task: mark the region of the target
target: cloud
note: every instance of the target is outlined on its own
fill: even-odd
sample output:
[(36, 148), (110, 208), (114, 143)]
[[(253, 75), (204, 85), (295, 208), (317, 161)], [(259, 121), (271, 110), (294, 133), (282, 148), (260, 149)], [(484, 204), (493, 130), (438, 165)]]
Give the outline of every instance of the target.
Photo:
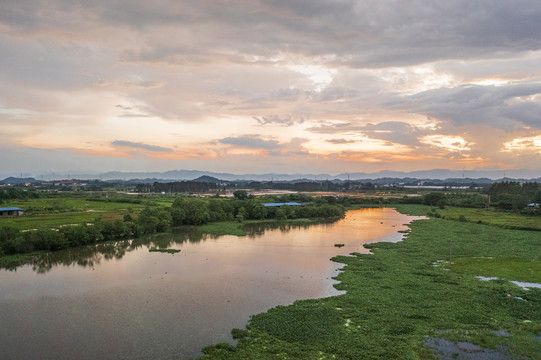
[(265, 140), (257, 135), (246, 135), (239, 137), (227, 137), (219, 140), (220, 143), (230, 145), (254, 149), (273, 150), (277, 149), (281, 146), (277, 141), (271, 140)]
[(111, 143), (113, 146), (127, 147), (146, 150), (154, 152), (169, 152), (172, 150), (167, 148), (159, 146), (153, 145), (149, 145), (144, 143), (127, 141), (121, 140), (116, 140)]
[(306, 130), (316, 133), (322, 134), (337, 135), (341, 134), (345, 138), (337, 139), (328, 139), (325, 141), (335, 144), (343, 144), (357, 142), (351, 139), (352, 136), (360, 137), (359, 136), (386, 141), (397, 144), (409, 145), (410, 146), (419, 144), (418, 139), (425, 134), (433, 133), (437, 129), (431, 128), (424, 128), (400, 121), (385, 121), (377, 123), (359, 124), (337, 122), (334, 124), (325, 124), (309, 128)]
[(488, 124), (494, 127), (511, 131), (517, 126), (526, 125), (541, 129), (541, 123), (539, 119), (540, 103), (528, 100), (529, 97), (541, 94), (541, 83), (520, 83), (501, 86), (464, 85), (451, 88), (443, 88), (426, 91), (387, 103), (391, 107), (422, 114), (439, 119), (450, 120), (454, 126), (461, 126), (479, 124)]
[[(96, 0), (89, 2), (6, 0), (0, 6), (0, 120), (5, 125), (1, 137), (14, 146), (55, 147), (84, 150), (86, 141), (102, 146), (101, 153), (106, 154), (112, 139), (136, 139), (140, 142), (116, 140), (117, 153), (137, 150), (165, 158), (184, 157), (207, 148), (233, 167), (242, 154), (254, 156), (250, 165), (268, 166), (262, 159), (274, 158), (276, 167), (286, 162), (292, 167), (309, 164), (314, 167), (349, 167), (354, 160), (366, 165), (362, 158), (379, 159), (377, 149), (393, 146), (413, 152), (403, 163), (420, 168), (435, 165), (445, 151), (470, 153), (470, 162), (482, 157), (482, 165), (516, 166), (511, 154), (500, 150), (514, 139), (528, 139), (540, 128), (541, 98), (541, 3), (537, 0), (505, 1), (501, 0), (411, 1), (288, 0), (188, 1), (164, 0), (157, 3)], [(366, 152), (359, 156), (344, 152), (348, 164), (324, 160), (346, 150)], [(528, 154), (531, 164), (540, 164), (541, 155)], [(449, 167), (466, 160), (454, 154)], [(168, 134), (183, 134), (182, 145)], [(219, 165), (223, 163), (200, 162), (200, 166)]]
[(273, 116), (254, 116), (253, 119), (257, 121), (260, 125), (271, 125), (288, 126), (292, 126), (296, 124), (302, 124), (304, 121), (304, 119), (294, 120), (289, 115), (281, 116), (275, 115), (271, 115)]
[[(130, 61), (166, 61), (174, 58), (212, 61), (213, 56), (220, 55), (222, 61), (262, 63), (256, 59), (275, 59), (274, 63), (279, 62), (284, 49), (290, 49), (309, 58), (318, 57), (320, 62), (357, 67), (372, 67), (404, 65), (450, 58), (489, 58), (498, 54), (541, 49), (541, 30), (538, 20), (541, 16), (541, 4), (536, 0), (524, 0), (519, 3), (506, 1), (479, 0), (474, 2), (463, 0), (442, 3), (417, 0), (406, 4), (398, 0), (352, 2), (331, 0), (323, 1), (248, 1), (226, 2), (202, 1), (192, 2), (166, 1), (150, 5), (144, 1), (126, 3), (99, 0), (88, 3), (67, 4), (63, 1), (52, 0), (39, 12), (35, 11), (33, 2), (13, 1), (12, 6), (5, 6), (0, 20), (16, 31), (24, 31), (36, 34), (52, 28), (62, 29), (64, 34), (94, 33), (102, 27), (135, 33), (144, 41), (126, 43), (123, 50), (130, 55)], [(168, 29), (170, 36), (164, 37)]]
[(354, 140), (338, 139), (328, 139), (327, 142), (334, 144), (349, 144), (351, 143), (358, 142)]
[(420, 136), (424, 134), (433, 132), (435, 130), (429, 129), (423, 129), (407, 123), (399, 121), (387, 121), (375, 124), (369, 124), (359, 127), (359, 130), (365, 135), (371, 138), (389, 141), (395, 143), (407, 145), (416, 145)]

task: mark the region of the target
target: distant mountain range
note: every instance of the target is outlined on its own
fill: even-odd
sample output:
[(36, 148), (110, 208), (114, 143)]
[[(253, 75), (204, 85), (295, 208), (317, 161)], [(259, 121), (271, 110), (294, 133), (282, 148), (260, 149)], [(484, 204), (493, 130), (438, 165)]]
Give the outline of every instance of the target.
[[(528, 170), (516, 170), (510, 171), (510, 177), (503, 170), (472, 170), (458, 171), (443, 169), (407, 172), (391, 171), (387, 170), (371, 173), (352, 172), (335, 175), (323, 174), (281, 174), (277, 173), (257, 174), (239, 174), (223, 173), (195, 170), (175, 170), (163, 172), (109, 172), (98, 175), (74, 175), (73, 177), (80, 179), (93, 179), (105, 181), (156, 182), (196, 180), (203, 183), (216, 180), (227, 181), (258, 181), (262, 182), (275, 181), (332, 181), (381, 180), (386, 180), (390, 182), (394, 179), (421, 180), (448, 180), (468, 182), (475, 180), (479, 182), (487, 182), (507, 180), (528, 181), (534, 181), (541, 182), (541, 170), (536, 171)], [(7, 184), (34, 183), (38, 181), (30, 177), (23, 178), (9, 177), (0, 182)], [(60, 178), (53, 178), (59, 181)]]
[(34, 178), (30, 177), (20, 178), (13, 177), (9, 177), (5, 179), (0, 181), (0, 183), (7, 184), (25, 184), (38, 182), (39, 181)]
[(371, 173), (354, 172), (335, 175), (321, 173), (317, 174), (305, 174), (301, 173), (289, 174), (277, 173), (255, 174), (241, 174), (223, 173), (195, 170), (175, 170), (163, 172), (107, 172), (93, 178), (104, 180), (155, 179), (176, 181), (196, 179), (203, 176), (207, 176), (222, 180), (231, 181), (239, 180), (270, 181), (288, 181), (301, 179), (305, 179), (310, 181), (335, 180), (362, 180), (388, 178), (440, 179), (440, 180), (452, 178), (467, 178), (478, 179), (476, 178), (501, 179), (507, 177), (515, 179), (522, 179), (527, 180), (541, 178), (541, 170), (536, 171), (528, 170), (515, 170), (511, 172), (512, 176), (506, 176), (506, 172), (501, 170), (479, 170), (457, 171), (442, 169), (408, 172), (392, 171), (387, 170)]

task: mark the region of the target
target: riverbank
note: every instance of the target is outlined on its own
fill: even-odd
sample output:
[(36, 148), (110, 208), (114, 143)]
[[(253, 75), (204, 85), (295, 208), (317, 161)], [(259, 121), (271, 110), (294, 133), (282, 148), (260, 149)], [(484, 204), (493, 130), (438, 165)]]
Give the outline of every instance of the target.
[[(466, 265), (480, 258), (494, 259), (494, 263), (538, 265), (541, 261), (541, 231), (511, 230), (480, 223), (433, 217), (428, 220), (419, 220), (410, 224), (410, 231), (404, 241), (397, 243), (378, 243), (367, 246), (373, 251), (371, 255), (359, 254), (335, 257), (334, 261), (345, 264), (343, 271), (337, 278), (340, 282), (335, 288), (346, 290), (346, 294), (330, 298), (298, 301), (289, 306), (280, 306), (252, 317), (246, 330), (234, 330), (233, 334), (238, 340), (238, 345), (222, 344), (206, 347), (202, 359), (274, 359), (279, 358), (302, 359), (432, 359), (464, 356), (473, 351), (500, 359), (539, 358), (541, 351), (541, 289), (524, 289), (510, 282), (513, 278), (482, 282)], [(430, 208), (426, 206), (398, 205), (397, 210), (412, 215), (426, 215)], [(462, 348), (435, 344), (466, 343)], [(478, 269), (490, 276), (490, 265)], [(496, 273), (491, 276), (503, 277)]]
[[(169, 232), (172, 228), (184, 226), (207, 226), (202, 231), (215, 235), (233, 234), (244, 235), (243, 231), (237, 224), (252, 220), (259, 222), (290, 220), (304, 222), (308, 219), (318, 221), (332, 221), (344, 216), (346, 210), (342, 203), (346, 204), (349, 199), (323, 198), (314, 198), (304, 195), (299, 198), (294, 195), (263, 199), (247, 198), (204, 198), (185, 196), (170, 197), (165, 204), (161, 204), (155, 199), (130, 199), (121, 196), (115, 199), (103, 198), (92, 198), (82, 199), (71, 193), (60, 200), (55, 197), (51, 198), (56, 205), (48, 207), (44, 206), (46, 198), (30, 199), (26, 204), (25, 215), (3, 219), (0, 225), (0, 266), (9, 266), (15, 262), (19, 263), (32, 258), (34, 253), (42, 251), (51, 252), (87, 245), (93, 245), (108, 241), (128, 240), (151, 234)], [(87, 214), (95, 214), (97, 210), (88, 208), (97, 204), (106, 204), (93, 219), (89, 218)], [(140, 206), (136, 212), (131, 204)], [(302, 198), (303, 202), (291, 202)], [(82, 222), (71, 222), (77, 219)]]

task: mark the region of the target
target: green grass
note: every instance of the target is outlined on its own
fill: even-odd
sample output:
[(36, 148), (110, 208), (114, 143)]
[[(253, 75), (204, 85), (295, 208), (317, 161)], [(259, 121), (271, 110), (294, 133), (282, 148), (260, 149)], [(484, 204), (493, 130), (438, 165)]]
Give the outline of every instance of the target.
[(541, 217), (537, 216), (528, 216), (517, 213), (507, 212), (494, 209), (461, 208), (460, 208), (456, 207), (447, 207), (444, 209), (437, 208), (436, 211), (443, 217), (447, 219), (458, 220), (462, 215), (465, 221), (470, 222), (480, 223), (512, 229), (541, 230)]
[(128, 196), (118, 196), (110, 198), (111, 199), (102, 197), (94, 199), (90, 196), (87, 198), (73, 195), (60, 197), (56, 196), (52, 197), (24, 200), (12, 200), (11, 202), (1, 205), (5, 207), (21, 207), (24, 211), (24, 215), (16, 217), (4, 217), (0, 218), (0, 227), (11, 227), (20, 230), (24, 230), (44, 228), (52, 228), (68, 224), (92, 223), (97, 218), (101, 218), (106, 221), (118, 219), (129, 213), (136, 213), (144, 207), (144, 204), (135, 204), (123, 202), (136, 199), (136, 198)]
[[(289, 306), (280, 306), (252, 317), (245, 332), (236, 346), (206, 347), (203, 359), (435, 359), (433, 352), (422, 344), (425, 337), (442, 337), (455, 341), (466, 341), (504, 352), (511, 358), (538, 359), (541, 355), (541, 341), (537, 338), (541, 333), (541, 289), (524, 290), (508, 281), (502, 280), (484, 282), (474, 278), (478, 273), (460, 264), (472, 264), (472, 259), (491, 258), (492, 262), (477, 261), (480, 271), (497, 272), (502, 265), (510, 266), (512, 275), (529, 267), (535, 272), (541, 262), (541, 232), (507, 229), (501, 227), (437, 218), (416, 221), (410, 225), (411, 230), (404, 242), (370, 244), (373, 255), (362, 254), (336, 257), (335, 261), (346, 264), (343, 272), (339, 275), (337, 289), (346, 290), (345, 295), (322, 299), (298, 301)], [(401, 211), (421, 215), (426, 214), (428, 206), (399, 205)], [(510, 337), (495, 336), (493, 330), (504, 330), (510, 333)], [(449, 271), (449, 264), (454, 262), (458, 268)]]

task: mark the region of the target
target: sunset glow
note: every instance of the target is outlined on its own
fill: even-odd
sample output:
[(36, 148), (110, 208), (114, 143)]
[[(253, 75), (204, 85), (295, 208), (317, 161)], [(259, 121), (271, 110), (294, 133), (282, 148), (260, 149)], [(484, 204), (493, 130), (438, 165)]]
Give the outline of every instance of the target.
[(1, 175), (63, 172), (92, 174), (108, 171), (158, 171), (189, 169), (237, 173), (304, 172), (332, 174), (386, 170), (415, 171), (445, 167), (452, 170), (491, 168), (505, 170), (521, 169), (540, 170), (541, 155), (541, 4), (533, 0), (520, 3), (485, 1), (411, 4), (407, 10), (390, 1), (366, 2), (304, 1), (278, 2), (165, 1), (151, 6), (146, 2), (84, 2), (75, 4), (62, 0), (39, 3), (6, 0), (0, 10), (0, 147)]

